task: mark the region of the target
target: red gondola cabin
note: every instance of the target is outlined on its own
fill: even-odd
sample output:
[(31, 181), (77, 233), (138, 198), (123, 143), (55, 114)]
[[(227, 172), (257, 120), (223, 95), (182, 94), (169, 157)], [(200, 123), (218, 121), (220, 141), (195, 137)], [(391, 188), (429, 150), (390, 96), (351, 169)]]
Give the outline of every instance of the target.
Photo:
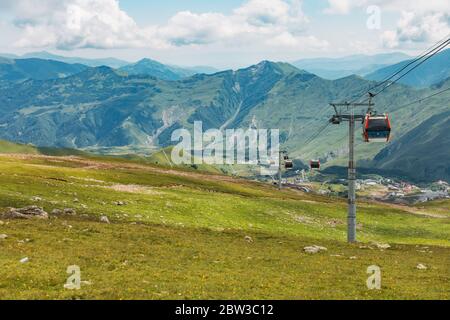
[(390, 121), (388, 115), (373, 115), (367, 114), (365, 118), (363, 129), (363, 137), (365, 142), (389, 142), (391, 133), (391, 126)]
[(315, 169), (319, 170), (320, 168), (320, 160), (311, 160), (310, 162), (310, 166), (311, 170)]

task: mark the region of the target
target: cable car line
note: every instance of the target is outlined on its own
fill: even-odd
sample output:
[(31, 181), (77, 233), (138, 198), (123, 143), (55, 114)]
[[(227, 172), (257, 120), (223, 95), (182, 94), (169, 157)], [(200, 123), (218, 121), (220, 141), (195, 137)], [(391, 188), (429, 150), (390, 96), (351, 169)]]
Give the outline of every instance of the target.
[[(369, 90), (362, 95), (352, 101), (351, 104), (357, 101), (361, 98), (365, 96), (375, 89), (385, 84), (390, 80), (405, 70), (412, 65), (427, 57), (423, 62), (409, 70), (405, 75), (413, 70), (421, 64), (445, 48), (450, 42), (449, 34), (434, 45), (421, 54), (399, 70), (390, 76), (386, 77), (385, 79), (369, 89)], [(400, 78), (393, 82), (396, 82), (402, 78)], [(365, 103), (368, 100), (364, 100)], [(434, 51), (439, 50), (436, 52)]]
[(374, 94), (372, 95), (375, 96), (376, 96), (384, 91), (389, 87), (397, 82), (401, 79), (424, 63), (435, 55), (440, 52), (447, 46), (450, 44), (450, 40), (449, 38), (439, 49), (439, 50), (430, 55), (423, 60), (405, 73), (395, 80), (391, 82), (386, 86), (383, 88), (378, 92)]
[(422, 102), (431, 98), (439, 95), (448, 91), (450, 91), (450, 87), (448, 88), (430, 95), (416, 100), (412, 102), (410, 102), (406, 104), (399, 106), (398, 109), (400, 109), (411, 105)]
[(303, 146), (303, 147), (307, 146), (313, 141), (329, 126), (330, 122), (328, 122), (322, 127), (308, 139), (306, 141)]
[[(386, 83), (393, 78), (401, 73), (409, 67), (417, 62), (425, 58), (427, 60), (439, 52), (444, 48), (450, 43), (450, 38), (445, 38), (447, 39), (442, 40), (437, 44), (428, 50), (417, 58), (411, 61), (406, 65), (392, 75), (388, 77), (384, 80), (375, 86), (370, 90), (368, 91), (371, 91)], [(408, 71), (408, 73), (410, 72), (418, 66), (415, 66), (414, 68)], [(420, 64), (424, 62), (424, 61), (420, 63)], [(439, 50), (436, 52), (434, 51)]]

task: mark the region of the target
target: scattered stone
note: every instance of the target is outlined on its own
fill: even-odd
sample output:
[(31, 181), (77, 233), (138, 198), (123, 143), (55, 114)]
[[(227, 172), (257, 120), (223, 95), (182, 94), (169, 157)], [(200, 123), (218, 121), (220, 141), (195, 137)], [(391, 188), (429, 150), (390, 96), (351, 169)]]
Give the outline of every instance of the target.
[(81, 207), (84, 209), (88, 209), (88, 206), (84, 204), (81, 204)]
[(122, 201), (115, 201), (114, 204), (118, 206), (122, 206), (126, 205), (126, 203)]
[(48, 213), (43, 210), (43, 208), (35, 206), (29, 206), (22, 208), (18, 209), (14, 208), (10, 208), (8, 212), (2, 215), (6, 218), (13, 219), (29, 219), (33, 218), (44, 219), (48, 219)]
[(248, 236), (245, 236), (245, 241), (247, 241), (249, 243), (253, 243), (253, 241), (252, 237)]
[(415, 267), (419, 270), (427, 270), (428, 269), (427, 266), (426, 266), (423, 264), (419, 264)]
[(69, 215), (75, 216), (77, 214), (75, 209), (69, 208), (65, 208), (64, 210), (64, 214)]
[(0, 240), (4, 240), (8, 238), (9, 237), (5, 234), (0, 234)]
[(58, 209), (53, 209), (51, 213), (53, 215), (60, 215), (64, 212), (62, 210)]
[(336, 228), (338, 226), (343, 224), (343, 222), (336, 219), (333, 219), (327, 222), (327, 224), (332, 228)]
[(351, 260), (355, 260), (358, 258), (356, 256), (352, 256), (348, 258)]
[(382, 249), (385, 250), (391, 248), (391, 246), (390, 245), (386, 243), (386, 244), (379, 243), (375, 243), (375, 244), (378, 249)]
[(6, 224), (4, 222), (0, 220), (0, 226)]
[(306, 216), (296, 215), (295, 217), (294, 215), (294, 220), (297, 222), (305, 224), (310, 224), (314, 223), (314, 219), (313, 219), (310, 217)]
[(100, 218), (100, 222), (110, 224), (110, 222), (107, 216), (101, 216)]
[(21, 259), (20, 262), (21, 263), (25, 263), (29, 262), (29, 258), (27, 257), (25, 257)]
[(327, 251), (327, 248), (321, 246), (313, 245), (314, 246), (310, 246), (304, 247), (304, 251), (307, 253), (314, 254), (318, 253), (322, 251)]
[(80, 202), (79, 201), (79, 199), (78, 198), (74, 198), (73, 202), (76, 203)]
[(35, 196), (31, 198), (31, 201), (37, 202), (42, 201), (42, 198), (37, 196)]
[(372, 250), (374, 249), (370, 246), (369, 246), (362, 245), (358, 247), (361, 249), (368, 249)]

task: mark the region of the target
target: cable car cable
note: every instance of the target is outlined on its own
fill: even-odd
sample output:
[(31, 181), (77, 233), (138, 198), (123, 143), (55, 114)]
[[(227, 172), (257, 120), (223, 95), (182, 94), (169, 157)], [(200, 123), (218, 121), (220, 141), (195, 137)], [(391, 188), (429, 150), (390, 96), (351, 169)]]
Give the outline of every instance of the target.
[[(351, 103), (355, 102), (369, 93), (373, 90), (386, 83), (391, 79), (402, 72), (410, 66), (425, 58), (433, 52), (439, 49), (445, 48), (450, 42), (450, 37), (449, 39), (450, 34), (449, 34), (444, 38), (442, 39), (431, 47), (423, 52), (419, 56), (412, 60), (406, 65), (396, 72), (390, 76), (386, 77), (385, 79), (376, 85), (372, 87), (366, 92), (362, 95), (352, 101)], [(409, 71), (409, 72), (413, 70), (414, 68)]]
[(443, 90), (425, 97), (421, 98), (409, 103), (399, 106), (398, 109), (399, 109), (418, 103), (427, 100), (431, 98), (439, 95), (448, 91), (450, 91), (450, 88), (448, 88)]
[(443, 50), (446, 46), (450, 44), (450, 39), (445, 43), (446, 44), (437, 51), (430, 55), (405, 73), (398, 78), (392, 82), (391, 82), (377, 93), (373, 94), (373, 96), (377, 96), (378, 95), (384, 91), (392, 85), (396, 83), (401, 79), (417, 68), (435, 55)]

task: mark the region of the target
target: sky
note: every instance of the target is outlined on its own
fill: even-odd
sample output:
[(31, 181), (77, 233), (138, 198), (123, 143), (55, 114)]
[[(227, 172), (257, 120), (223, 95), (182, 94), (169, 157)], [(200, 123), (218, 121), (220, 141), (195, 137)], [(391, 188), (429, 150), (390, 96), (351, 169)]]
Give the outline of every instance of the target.
[(19, 54), (43, 50), (67, 56), (78, 56), (92, 58), (114, 57), (133, 62), (147, 57), (169, 64), (184, 66), (212, 66), (218, 68), (238, 68), (266, 60), (290, 62), (305, 58), (336, 57), (357, 54), (372, 54), (394, 52), (402, 52), (413, 55), (421, 52), (450, 33), (450, 0), (220, 0), (22, 0), (0, 0), (0, 52)]

